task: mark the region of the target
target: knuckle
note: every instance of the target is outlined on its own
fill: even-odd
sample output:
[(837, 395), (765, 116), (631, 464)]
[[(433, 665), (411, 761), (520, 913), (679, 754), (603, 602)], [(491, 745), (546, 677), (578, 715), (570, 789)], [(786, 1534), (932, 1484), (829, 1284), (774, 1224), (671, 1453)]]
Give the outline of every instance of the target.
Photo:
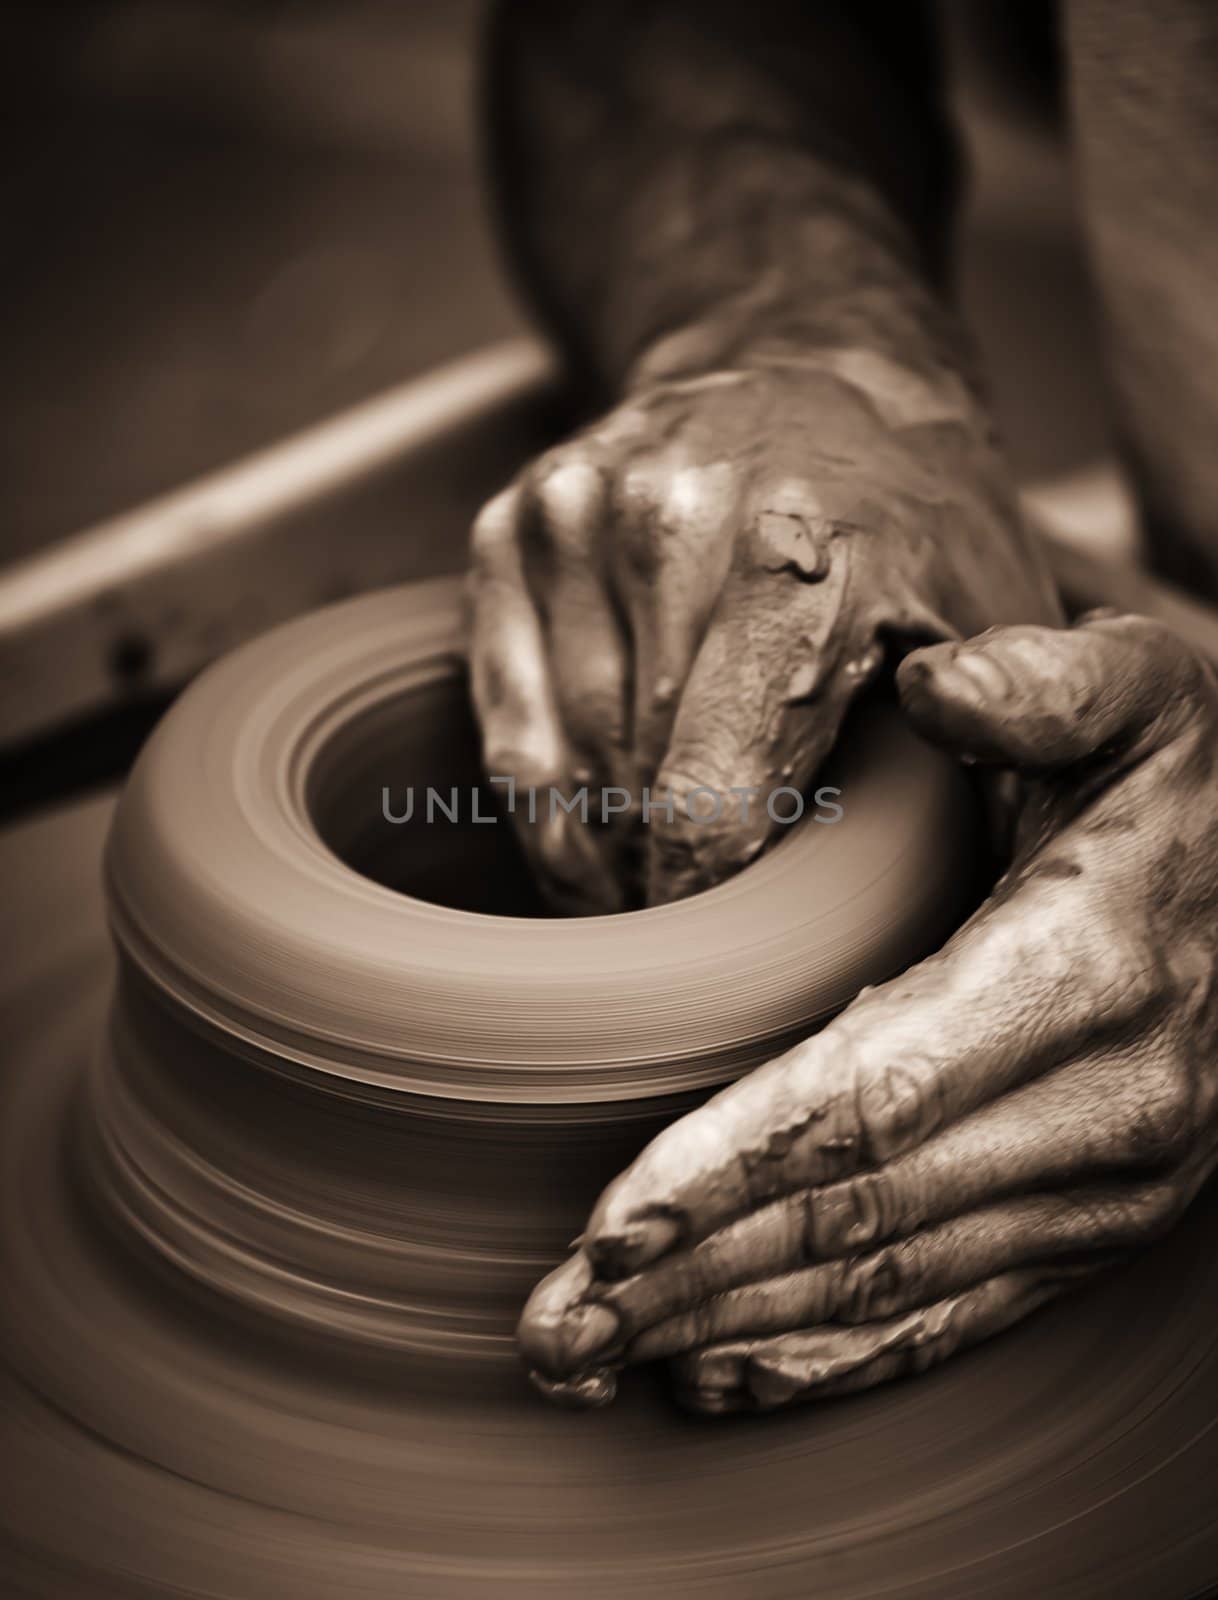
[(867, 1154), (874, 1163), (882, 1162), (921, 1143), (945, 1121), (934, 1063), (907, 1058), (903, 1064), (887, 1063), (877, 1071), (860, 1073), (857, 1086), (858, 1120)]
[(668, 539), (682, 545), (697, 545), (703, 536), (717, 528), (725, 517), (731, 504), (737, 473), (728, 463), (720, 463), (708, 466), (684, 466), (670, 470), (652, 487), (658, 509), (657, 524), (662, 534)]
[[(1110, 608), (1097, 608), (1077, 618), (1072, 633), (1076, 636), (1081, 633), (1106, 638), (1119, 637), (1127, 652), (1125, 658), (1135, 676), (1150, 676), (1158, 683), (1166, 676), (1179, 683), (1200, 683), (1208, 670), (1195, 649), (1183, 640), (1175, 630), (1160, 620), (1136, 613), (1113, 612)], [(1127, 653), (1132, 645), (1134, 654)]]
[(887, 1318), (902, 1305), (906, 1293), (909, 1265), (907, 1253), (895, 1247), (885, 1247), (867, 1256), (846, 1262), (841, 1270), (838, 1288), (838, 1316), (842, 1320), (854, 1323), (863, 1323)]
[(1173, 1164), (1189, 1153), (1194, 1141), (1197, 1125), (1196, 1085), (1186, 1062), (1175, 1057), (1139, 1079), (1137, 1096), (1127, 1121), (1128, 1157), (1138, 1165), (1154, 1168)]
[(886, 1173), (875, 1171), (806, 1196), (805, 1249), (809, 1259), (823, 1259), (869, 1248), (895, 1231), (897, 1208), (894, 1187)]
[(1167, 1179), (1146, 1187), (1135, 1194), (1128, 1203), (1127, 1211), (1128, 1225), (1132, 1238), (1141, 1242), (1150, 1242), (1163, 1236), (1176, 1223), (1184, 1204), (1184, 1188), (1174, 1179)]
[(626, 575), (640, 583), (653, 582), (671, 561), (696, 554), (704, 546), (707, 528), (719, 518), (714, 508), (725, 502), (724, 490), (716, 488), (713, 475), (706, 469), (641, 460), (626, 467), (620, 475), (618, 490), (620, 513), (616, 536)]
[(555, 550), (582, 553), (600, 520), (604, 501), (604, 485), (602, 473), (576, 446), (543, 457), (533, 470), (530, 486), (538, 531)]
[(1079, 621), (1073, 635), (1076, 639), (1079, 631), (1090, 635), (1098, 650), (1115, 638), (1120, 644), (1120, 659), (1112, 666), (1131, 706), (1131, 729), (1142, 732), (1157, 724), (1157, 743), (1192, 723), (1212, 724), (1215, 710), (1215, 679), (1212, 665), (1174, 630), (1154, 619), (1130, 614)]
[(1074, 964), (1072, 979), (1089, 998), (1100, 1026), (1145, 1019), (1164, 1009), (1170, 1002), (1175, 987), (1165, 953), (1152, 944), (1145, 929), (1137, 927), (1134, 918), (1111, 911), (1106, 913), (1098, 910), (1088, 925), (1087, 936)]
[[(617, 497), (621, 508), (619, 539), (625, 561), (637, 576), (653, 578), (668, 564), (683, 565), (712, 553), (725, 572), (733, 559), (723, 536), (736, 525), (733, 515), (746, 485), (746, 474), (737, 463), (691, 464), (669, 461), (638, 460), (620, 472)], [(784, 483), (760, 498), (761, 507), (739, 537), (731, 540), (736, 562), (747, 571), (790, 572), (811, 583), (824, 578), (830, 569), (831, 545), (842, 529), (820, 514), (811, 491), (796, 483)]]
[(475, 518), (471, 532), (471, 550), (476, 563), (482, 564), (495, 559), (515, 538), (515, 509), (518, 497), (516, 487), (510, 486), (485, 503)]
[(656, 521), (669, 498), (676, 466), (670, 462), (658, 460), (645, 455), (634, 455), (624, 459), (619, 463), (616, 474), (617, 499), (621, 510), (629, 521), (652, 523)]

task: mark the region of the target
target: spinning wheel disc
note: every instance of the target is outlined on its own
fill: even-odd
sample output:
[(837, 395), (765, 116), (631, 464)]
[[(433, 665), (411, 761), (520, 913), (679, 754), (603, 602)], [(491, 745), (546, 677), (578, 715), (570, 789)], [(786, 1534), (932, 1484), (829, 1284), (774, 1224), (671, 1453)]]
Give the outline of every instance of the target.
[[(538, 1401), (511, 1360), (498, 1322), (447, 1358), (418, 1340), (400, 1254), (387, 1253), (388, 1324), (324, 1319), (336, 1289), (360, 1298), (367, 1282), (341, 1283), (328, 1255), (278, 1257), (265, 1235), (275, 1172), (299, 1158), (310, 1127), (308, 1061), (268, 1080), (284, 1094), (282, 1125), (259, 1127), (267, 1170), (237, 1168), (246, 1145), (190, 1147), (221, 1123), (186, 1117), (168, 1089), (178, 1064), (228, 1112), (231, 1082), (268, 1070), (248, 1037), (225, 1058), (216, 1021), (178, 1002), (181, 1050), (165, 1058), (166, 1076), (129, 1071), (130, 1100), (98, 1099), (108, 1073), (104, 1018), (112, 983), (98, 872), (110, 805), (97, 801), (13, 830), (0, 842), (8, 965), (0, 976), (9, 1051), (0, 1079), (0, 1238), (5, 1286), (0, 1402), (8, 1477), (2, 1515), (11, 1593), (34, 1596), (394, 1597), (605, 1596), (793, 1597), (1098, 1595), (1185, 1600), (1218, 1578), (1218, 1348), (1210, 1309), (1218, 1299), (1218, 1198), (1211, 1188), (1174, 1235), (1128, 1270), (918, 1380), (786, 1416), (708, 1421), (676, 1413), (657, 1378), (635, 1374), (612, 1409), (587, 1416), (556, 1412)], [(532, 1042), (519, 1075), (416, 1050), (409, 1087), (383, 1081), (402, 1065), (369, 1051), (358, 1059), (358, 1096), (327, 1100), (347, 1142), (378, 1123), (384, 1095), (424, 1096), (424, 1068), (465, 1111), (483, 1093), (475, 1128), (501, 1115), (525, 1131), (476, 1144), (483, 1161), (501, 1161), (500, 1187), (530, 1188), (522, 1155), (541, 1126), (553, 1143), (589, 1121), (629, 1138), (646, 1065), (602, 1028), (587, 1049), (579, 1097)], [(536, 1272), (535, 1253), (559, 1249), (528, 1203), (515, 1212), (503, 1214), (529, 1231), (523, 1265), (502, 1266), (521, 1247), (482, 1217), (482, 1271), (498, 1292)], [(260, 1299), (210, 1263), (221, 1238), (239, 1255), (262, 1243), (258, 1269), (323, 1282), (330, 1299)], [(143, 1162), (162, 1146), (164, 1188), (140, 1207), (99, 1154), (98, 1105), (113, 1110), (118, 1154)], [(351, 1170), (318, 1158), (316, 1202), (332, 1220)], [(343, 1213), (357, 1259), (374, 1231), (364, 1192), (355, 1220)], [(456, 1260), (473, 1272), (468, 1218), (448, 1217)], [(442, 1318), (458, 1318), (466, 1300), (428, 1277)], [(245, 1198), (256, 1223), (244, 1234), (216, 1199)], [(674, 1069), (652, 1107), (686, 1086)], [(277, 1249), (297, 1249), (303, 1234), (275, 1234)], [(501, 1098), (523, 1079), (531, 1097)]]

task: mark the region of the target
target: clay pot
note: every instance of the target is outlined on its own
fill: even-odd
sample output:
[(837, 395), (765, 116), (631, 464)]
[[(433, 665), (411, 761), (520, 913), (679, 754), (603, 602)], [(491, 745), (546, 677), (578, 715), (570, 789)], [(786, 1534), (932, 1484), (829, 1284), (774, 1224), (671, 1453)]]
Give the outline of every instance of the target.
[(1184, 1597), (1205, 1591), (1218, 1567), (1211, 1489), (1218, 1466), (1218, 1355), (1212, 1335), (1218, 1192), (1202, 1198), (1169, 1239), (1134, 1265), (915, 1381), (769, 1418), (691, 1419), (674, 1410), (661, 1372), (630, 1372), (613, 1407), (589, 1416), (545, 1406), (514, 1359), (511, 1324), (532, 1281), (562, 1253), (601, 1182), (668, 1116), (822, 1021), (856, 991), (933, 946), (966, 909), (976, 836), (966, 782), (880, 705), (862, 709), (833, 774), (846, 815), (838, 826), (804, 825), (729, 885), (670, 908), (592, 921), (538, 916), (505, 825), (385, 824), (380, 789), (476, 782), (478, 746), (464, 697), (458, 592), (442, 585), (375, 595), (296, 622), (248, 646), (198, 680), (151, 741), (122, 799), (107, 850), (108, 906), (120, 960), (102, 1047), (99, 1018), (110, 981), (95, 878), (105, 803), (64, 811), (0, 838), (6, 1057), (0, 1083), (0, 1416), (8, 1478), (0, 1502), (0, 1569), (11, 1593), (67, 1600), (194, 1594), (237, 1600), (562, 1600), (919, 1597), (1018, 1600), (1029, 1594)]
[[(732, 882), (672, 906), (601, 918), (546, 918), (532, 896), (507, 817), (494, 818), (497, 791), (480, 784), (478, 740), (466, 693), (460, 585), (443, 581), (376, 593), (282, 626), (211, 668), (178, 702), (144, 750), (120, 803), (107, 850), (107, 889), (121, 967), (108, 1034), (88, 1089), (89, 1170), (100, 1208), (126, 1233), (227, 1304), (305, 1331), (441, 1360), (512, 1358), (511, 1330), (531, 1283), (563, 1253), (601, 1187), (662, 1125), (711, 1090), (814, 1030), (855, 994), (939, 945), (976, 897), (980, 846), (971, 791), (955, 765), (913, 736), (892, 706), (875, 702), (855, 721), (831, 775), (844, 815), (831, 827), (805, 822)], [(425, 803), (427, 787), (459, 802), (457, 823)], [(386, 820), (403, 812), (411, 785), (417, 801), (409, 823)]]

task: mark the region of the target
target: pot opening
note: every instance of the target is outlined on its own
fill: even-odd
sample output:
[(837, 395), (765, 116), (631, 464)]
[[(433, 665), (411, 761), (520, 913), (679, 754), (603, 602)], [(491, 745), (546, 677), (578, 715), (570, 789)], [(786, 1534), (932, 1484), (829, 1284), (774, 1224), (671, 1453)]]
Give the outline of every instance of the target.
[(331, 735), (311, 763), (305, 797), (311, 819), (324, 843), (349, 867), (378, 884), (426, 902), (483, 914), (531, 918), (549, 914), (534, 886), (500, 788), (489, 785), (481, 768), (479, 737), (464, 674), (453, 673), (400, 691), (364, 709)]

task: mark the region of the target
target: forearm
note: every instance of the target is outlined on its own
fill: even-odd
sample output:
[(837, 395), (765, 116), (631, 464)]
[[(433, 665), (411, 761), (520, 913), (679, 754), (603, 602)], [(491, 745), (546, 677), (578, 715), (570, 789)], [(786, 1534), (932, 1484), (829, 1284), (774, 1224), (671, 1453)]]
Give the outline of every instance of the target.
[(934, 99), (934, 74), (908, 38), (916, 9), (755, 2), (747, 6), (678, 3), (552, 6), (532, 2), (498, 7), (489, 50), (490, 150), (508, 243), (530, 295), (575, 357), (613, 391), (639, 375), (668, 376), (824, 349), (865, 348), (917, 369), (958, 363), (955, 328), (934, 290), (952, 184), (950, 149)]

